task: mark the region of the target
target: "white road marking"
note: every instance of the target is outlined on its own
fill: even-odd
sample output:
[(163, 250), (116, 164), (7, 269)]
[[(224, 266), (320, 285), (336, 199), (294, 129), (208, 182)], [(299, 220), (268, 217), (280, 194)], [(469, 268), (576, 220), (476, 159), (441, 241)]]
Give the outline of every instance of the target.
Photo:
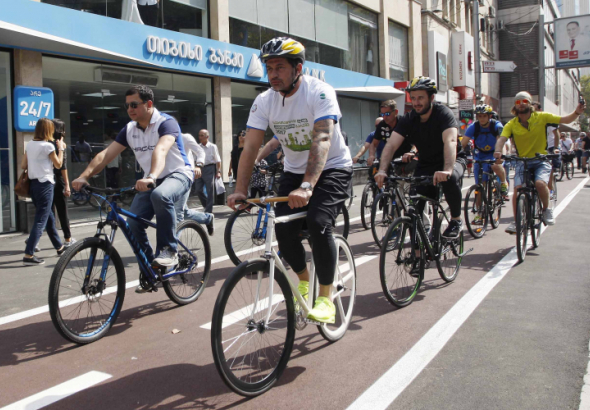
[[(249, 315), (253, 305), (249, 305), (237, 311), (224, 315), (222, 329), (232, 324), (236, 323), (245, 318)], [(367, 255), (356, 259), (355, 260), (355, 268), (378, 257), (378, 255)], [(264, 298), (259, 302), (262, 306), (257, 309), (255, 313), (263, 309), (267, 308), (268, 298)], [(347, 262), (339, 266), (341, 273), (347, 272), (350, 268)], [(277, 295), (279, 297), (273, 300), (273, 305), (284, 300), (283, 295)], [(212, 322), (199, 326), (204, 329), (211, 330)]]
[(89, 388), (106, 380), (112, 377), (112, 375), (96, 371), (92, 371), (87, 373), (46, 390), (4, 407), (0, 410), (36, 410), (54, 403), (85, 389)]
[[(583, 379), (584, 383), (581, 392), (580, 396), (581, 400), (579, 410), (590, 410), (590, 361), (589, 361), (586, 374)], [(589, 347), (590, 349), (590, 344)]]
[[(370, 387), (349, 406), (348, 410), (366, 409), (375, 410), (386, 409), (439, 353), (450, 339), (497, 284), (501, 281), (518, 261), (515, 247), (456, 303), (411, 349)], [(555, 208), (554, 215), (556, 218), (590, 179), (586, 178)]]

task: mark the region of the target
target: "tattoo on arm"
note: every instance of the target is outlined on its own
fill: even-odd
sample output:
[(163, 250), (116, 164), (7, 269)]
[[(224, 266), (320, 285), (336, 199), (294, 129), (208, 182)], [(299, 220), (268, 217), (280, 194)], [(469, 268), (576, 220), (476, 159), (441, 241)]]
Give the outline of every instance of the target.
[(334, 131), (334, 121), (330, 119), (317, 121), (315, 124), (312, 133), (312, 142), (308, 162), (304, 179), (305, 182), (310, 182), (313, 186), (316, 183), (326, 163)]

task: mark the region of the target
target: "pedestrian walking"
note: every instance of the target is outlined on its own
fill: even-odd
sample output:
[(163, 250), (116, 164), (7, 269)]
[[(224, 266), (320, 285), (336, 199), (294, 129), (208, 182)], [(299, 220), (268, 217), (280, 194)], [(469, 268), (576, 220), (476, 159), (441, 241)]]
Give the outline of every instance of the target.
[(585, 132), (581, 132), (575, 142), (574, 146), (575, 150), (575, 154), (577, 162), (577, 169), (579, 170), (581, 169), (582, 159), (583, 150), (582, 147), (583, 143), (582, 142), (585, 137), (586, 137), (586, 133)]
[[(259, 163), (257, 163), (250, 179), (250, 198), (262, 197), (266, 189), (266, 168), (268, 167), (268, 163), (262, 158)], [(262, 147), (259, 152), (259, 154), (262, 150)]]
[(230, 179), (233, 175), (233, 180), (236, 181), (237, 177), (238, 168), (240, 157), (244, 147), (245, 138), (246, 132), (242, 130), (238, 135), (238, 145), (232, 149), (231, 153), (230, 168), (229, 166), (228, 176)]
[(55, 226), (55, 219), (52, 212), (55, 179), (53, 168), (61, 168), (66, 145), (63, 139), (56, 142), (55, 147), (52, 142), (55, 128), (52, 121), (46, 118), (40, 118), (37, 123), (33, 140), (26, 145), (21, 165), (22, 170), (27, 169), (30, 181), (30, 188), (29, 193), (36, 208), (34, 222), (27, 242), (23, 259), (23, 265), (38, 265), (45, 264), (44, 260), (35, 256), (35, 248), (45, 228), (58, 255), (62, 254), (65, 250)]
[(214, 183), (215, 179), (221, 177), (221, 161), (217, 146), (209, 141), (209, 132), (205, 129), (199, 130), (199, 141), (201, 146), (205, 152), (205, 160), (201, 175), (202, 176), (195, 181), (195, 189), (200, 200), (205, 209), (205, 213), (212, 213), (214, 198), (215, 198)]

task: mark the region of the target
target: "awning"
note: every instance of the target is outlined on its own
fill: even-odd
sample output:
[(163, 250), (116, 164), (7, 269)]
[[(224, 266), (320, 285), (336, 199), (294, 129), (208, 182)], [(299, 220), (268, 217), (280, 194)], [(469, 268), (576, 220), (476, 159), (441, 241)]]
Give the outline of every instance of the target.
[(575, 123), (573, 124), (559, 124), (559, 131), (562, 132), (580, 132), (580, 129), (579, 124)]
[(52, 35), (3, 21), (0, 21), (0, 43), (4, 45), (11, 46), (18, 48), (41, 50), (45, 52), (54, 53), (64, 55), (76, 55), (96, 59), (106, 60), (116, 62), (129, 63), (155, 66), (159, 65), (100, 48), (88, 45), (83, 43)]
[(334, 90), (341, 96), (357, 97), (374, 100), (382, 101), (399, 97), (404, 95), (405, 93), (397, 89), (392, 86), (371, 86), (367, 87), (360, 87), (338, 88)]

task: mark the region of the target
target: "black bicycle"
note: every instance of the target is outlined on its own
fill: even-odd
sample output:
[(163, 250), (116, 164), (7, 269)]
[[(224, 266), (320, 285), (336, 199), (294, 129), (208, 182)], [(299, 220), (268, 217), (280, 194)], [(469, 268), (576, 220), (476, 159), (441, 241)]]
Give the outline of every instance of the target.
[[(442, 206), (442, 187), (438, 183), (437, 198), (435, 199), (415, 194), (414, 187), (418, 185), (432, 185), (432, 176), (422, 176), (420, 177), (390, 177), (399, 181), (406, 181), (412, 184), (412, 191), (409, 196), (410, 202), (405, 215), (394, 220), (386, 234), (388, 245), (381, 247), (379, 270), (382, 288), (385, 295), (389, 302), (400, 308), (409, 305), (415, 297), (424, 278), (424, 272), (431, 261), (435, 261), (440, 276), (446, 282), (451, 282), (455, 280), (459, 272), (463, 257), (473, 249), (464, 250), (464, 237), (462, 231), (456, 239), (447, 239), (441, 236), (450, 222), (449, 211)], [(425, 228), (422, 216), (418, 214), (415, 203), (422, 199), (433, 206), (433, 228), (430, 233)]]
[[(380, 190), (375, 181), (374, 176), (378, 171), (379, 165), (379, 161), (375, 160), (372, 166), (368, 167), (368, 180), (363, 189), (361, 199), (360, 210), (362, 226), (366, 230), (371, 229), (371, 212), (375, 197), (379, 194)], [(356, 163), (363, 165), (367, 164), (367, 160), (360, 160)]]
[(572, 152), (562, 152), (561, 157), (561, 166), (559, 172), (559, 177), (558, 181), (561, 181), (565, 175), (569, 181), (573, 178), (575, 167), (573, 162), (576, 155)]
[(480, 238), (486, 233), (488, 221), (494, 230), (499, 226), (501, 216), (501, 212), (504, 201), (501, 192), (500, 185), (493, 171), (483, 165), (491, 165), (495, 164), (495, 160), (474, 160), (475, 166), (480, 168), (480, 178), (483, 179), (484, 174), (488, 179), (482, 183), (475, 184), (470, 187), (465, 197), (464, 204), (464, 217), (469, 233), (475, 238)]
[(554, 154), (542, 155), (537, 153), (534, 157), (528, 158), (513, 156), (504, 158), (511, 160), (524, 162), (523, 183), (516, 193), (516, 216), (515, 214), (517, 245), (517, 254), (519, 262), (523, 262), (526, 255), (528, 240), (528, 231), (530, 230), (533, 248), (537, 248), (540, 244), (541, 224), (544, 223), (543, 216), (543, 206), (534, 182), (534, 177), (528, 169), (528, 164), (533, 161), (548, 161), (559, 156), (559, 154)]

